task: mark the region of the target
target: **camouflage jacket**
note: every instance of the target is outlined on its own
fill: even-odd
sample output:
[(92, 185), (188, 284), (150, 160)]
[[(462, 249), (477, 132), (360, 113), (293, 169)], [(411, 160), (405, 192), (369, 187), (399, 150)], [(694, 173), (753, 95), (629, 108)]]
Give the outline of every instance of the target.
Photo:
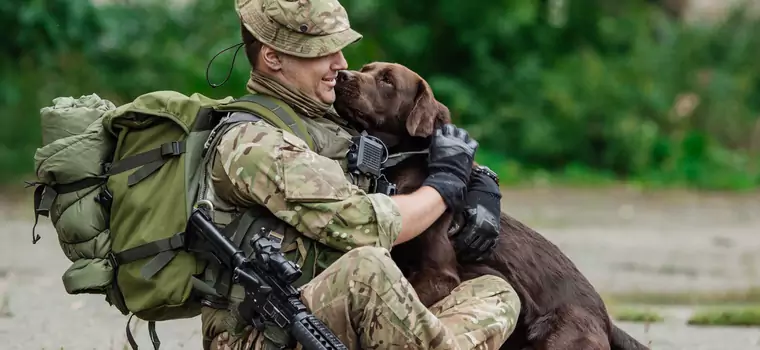
[(315, 119), (302, 117), (314, 141), (314, 150), (310, 150), (305, 142), (288, 132), (274, 127), (262, 121), (237, 125), (222, 135), (219, 143), (210, 156), (207, 198), (213, 202), (217, 212), (239, 213), (241, 209), (257, 205), (264, 207), (275, 216), (286, 223), (286, 243), (293, 243), (283, 247), (285, 252), (298, 250), (289, 256), (303, 267), (304, 277), (295, 284), (301, 285), (326, 268), (333, 261), (352, 248), (364, 246), (383, 247), (390, 250), (401, 229), (401, 220), (397, 205), (385, 194), (367, 194), (364, 180), (356, 184), (347, 173), (345, 156), (351, 143), (351, 134), (335, 123), (325, 118)]

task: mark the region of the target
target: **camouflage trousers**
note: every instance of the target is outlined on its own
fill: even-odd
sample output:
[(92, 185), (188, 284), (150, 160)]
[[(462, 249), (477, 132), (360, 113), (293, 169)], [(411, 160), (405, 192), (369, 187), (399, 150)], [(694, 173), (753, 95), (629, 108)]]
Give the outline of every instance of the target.
[[(428, 309), (421, 303), (412, 287), (392, 260), (388, 251), (384, 248), (362, 247), (348, 252), (315, 278), (303, 287), (301, 299), (317, 318), (323, 321), (341, 340), (350, 349), (383, 349), (388, 348), (421, 349), (498, 349), (514, 330), (521, 306), (520, 301), (513, 288), (502, 279), (494, 276), (484, 276), (464, 282), (449, 295)], [(207, 308), (202, 313), (205, 347), (215, 350), (263, 349), (263, 337), (255, 330), (248, 329), (239, 336), (232, 337), (219, 323), (230, 313), (226, 310)]]

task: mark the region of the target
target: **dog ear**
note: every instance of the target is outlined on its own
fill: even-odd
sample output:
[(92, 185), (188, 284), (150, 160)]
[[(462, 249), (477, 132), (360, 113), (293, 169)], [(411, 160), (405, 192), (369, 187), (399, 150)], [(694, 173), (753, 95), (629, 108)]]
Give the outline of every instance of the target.
[(447, 107), (435, 99), (432, 90), (429, 85), (424, 79), (420, 79), (418, 83), (418, 88), (413, 107), (406, 120), (406, 127), (409, 135), (413, 136), (426, 137), (431, 136), (435, 127), (439, 124), (450, 122), (450, 113)]

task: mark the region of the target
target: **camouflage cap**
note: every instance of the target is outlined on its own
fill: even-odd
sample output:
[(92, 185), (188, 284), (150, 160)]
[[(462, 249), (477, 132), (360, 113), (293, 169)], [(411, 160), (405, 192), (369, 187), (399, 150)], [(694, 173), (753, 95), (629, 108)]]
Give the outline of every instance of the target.
[(361, 39), (362, 35), (350, 28), (348, 16), (342, 5), (336, 0), (236, 0), (236, 10), (244, 26), (260, 41), (282, 52), (299, 57), (319, 57), (328, 55), (339, 51), (348, 45)]

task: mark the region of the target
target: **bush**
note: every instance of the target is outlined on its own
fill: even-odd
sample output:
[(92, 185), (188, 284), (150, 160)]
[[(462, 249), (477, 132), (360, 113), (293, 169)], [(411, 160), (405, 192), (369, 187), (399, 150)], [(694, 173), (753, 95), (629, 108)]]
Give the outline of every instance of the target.
[[(479, 141), (491, 160), (520, 165), (521, 169), (566, 173), (568, 169), (588, 169), (622, 178), (670, 185), (681, 184), (703, 188), (749, 188), (760, 184), (757, 154), (760, 143), (760, 66), (755, 63), (760, 51), (759, 23), (736, 15), (718, 26), (692, 27), (669, 18), (647, 1), (618, 3), (595, 0), (467, 2), (457, 1), (344, 0), (352, 25), (364, 35), (364, 40), (344, 51), (353, 69), (373, 60), (399, 61), (428, 79), (438, 99), (448, 105), (457, 124), (464, 125)], [(5, 127), (0, 133), (0, 178), (32, 171), (32, 155), (39, 142), (38, 110), (57, 96), (97, 93), (119, 104), (149, 90), (172, 89), (187, 93), (198, 92), (217, 97), (243, 94), (248, 64), (240, 53), (230, 79), (223, 87), (212, 89), (206, 82), (205, 69), (212, 56), (240, 40), (235, 11), (230, 2), (195, 1), (183, 7), (147, 2), (130, 5), (116, 3), (94, 7), (85, 1), (14, 1), (0, 5), (0, 18), (11, 24), (13, 40), (0, 58), (3, 83), (0, 98), (0, 117)], [(209, 71), (213, 83), (225, 79), (233, 50), (219, 56)]]

